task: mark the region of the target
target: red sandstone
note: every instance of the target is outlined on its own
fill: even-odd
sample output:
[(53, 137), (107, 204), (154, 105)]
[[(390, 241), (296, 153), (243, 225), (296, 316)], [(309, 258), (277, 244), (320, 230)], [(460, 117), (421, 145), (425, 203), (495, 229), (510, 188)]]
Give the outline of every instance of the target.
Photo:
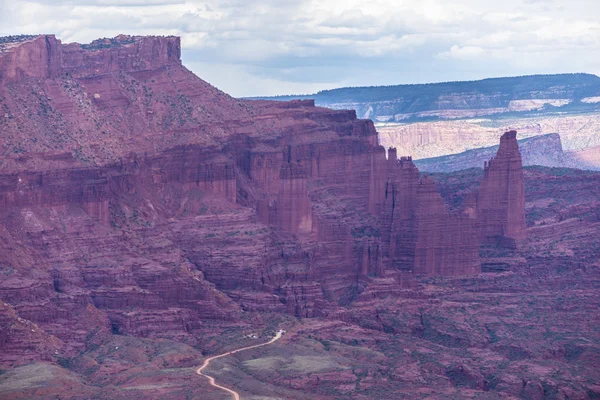
[[(181, 65), (178, 38), (123, 36), (85, 46), (61, 43), (52, 36), (40, 36), (0, 54), (0, 74), (2, 170), (0, 188), (3, 265), (11, 276), (0, 284), (0, 299), (8, 303), (1, 315), (15, 313), (41, 326), (44, 343), (67, 342), (66, 352), (84, 347), (90, 336), (106, 331), (144, 337), (191, 338), (209, 322), (223, 327), (238, 324), (242, 311), (279, 311), (302, 317), (325, 316), (367, 292), (374, 297), (414, 285), (414, 275), (471, 276), (480, 273), (478, 241), (495, 234), (522, 239), (524, 207), (521, 163), (514, 132), (504, 136), (497, 156), (489, 165), (470, 218), (449, 212), (431, 179), (421, 176), (409, 156), (398, 159), (394, 148), (386, 152), (378, 144), (373, 122), (357, 119), (354, 111), (336, 111), (315, 107), (311, 101), (285, 103), (235, 100), (194, 76)], [(24, 345), (7, 348), (13, 337), (10, 331), (0, 343), (0, 363), (16, 365)], [(36, 354), (42, 360), (46, 355), (46, 343)]]

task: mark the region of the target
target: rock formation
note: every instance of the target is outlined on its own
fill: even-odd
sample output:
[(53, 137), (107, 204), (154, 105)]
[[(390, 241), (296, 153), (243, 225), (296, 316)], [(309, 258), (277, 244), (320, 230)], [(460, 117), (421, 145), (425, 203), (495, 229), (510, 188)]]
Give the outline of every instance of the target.
[[(530, 166), (537, 165), (542, 166), (563, 168), (570, 167), (574, 168), (579, 167), (583, 164), (575, 161), (570, 153), (563, 151), (560, 134), (553, 134), (541, 135), (518, 140), (519, 149), (523, 160), (523, 166)], [(485, 162), (493, 157), (498, 152), (499, 146), (485, 147), (470, 150), (461, 153), (438, 157), (415, 160), (415, 163), (421, 172), (451, 172), (458, 171), (470, 168), (481, 168)]]
[(45, 36), (16, 37), (11, 40), (3, 40), (0, 49), (0, 83), (16, 82), (29, 78), (49, 78), (58, 76), (59, 72), (63, 66), (61, 43), (52, 35), (43, 35)]
[(180, 38), (176, 37), (140, 37), (125, 35), (120, 35), (112, 39), (98, 39), (87, 45), (70, 44), (63, 47), (63, 59), (62, 72), (77, 76), (89, 76), (91, 68), (95, 76), (115, 72), (124, 72), (128, 73), (150, 71), (169, 66), (176, 66), (181, 64)]
[(479, 245), (475, 228), (473, 222), (467, 218), (449, 215), (442, 198), (435, 186), (434, 181), (426, 177), (421, 180), (418, 189), (417, 197), (419, 203), (416, 222), (418, 227), (418, 233), (416, 247), (415, 272), (427, 275), (451, 276), (456, 275), (468, 276), (477, 274), (481, 269), (478, 251)]
[[(11, 43), (0, 51), (1, 148), (0, 197), (0, 264), (7, 278), (0, 282), (0, 299), (8, 304), (0, 312), (18, 315), (40, 326), (45, 336), (67, 343), (65, 352), (84, 347), (87, 340), (100, 332), (148, 337), (185, 338), (192, 343), (205, 325), (224, 328), (239, 323), (242, 311), (286, 312), (299, 317), (326, 316), (341, 304), (349, 304), (367, 290), (373, 296), (412, 285), (414, 275), (467, 276), (480, 272), (477, 236), (504, 235), (519, 239), (523, 233), (523, 180), (515, 134), (507, 134), (488, 169), (477, 200), (476, 220), (449, 212), (431, 180), (422, 177), (410, 157), (397, 157), (396, 150), (379, 147), (373, 122), (357, 119), (354, 111), (335, 111), (314, 106), (310, 100), (291, 103), (235, 100), (194, 76), (181, 65), (179, 38), (117, 36), (85, 45), (60, 43), (52, 36), (39, 36)], [(16, 352), (1, 362), (14, 363)], [(11, 341), (0, 341), (0, 350)]]
[(490, 237), (503, 236), (515, 239), (522, 239), (525, 234), (525, 196), (521, 154), (517, 142), (517, 131), (508, 131), (501, 137), (499, 149), (495, 157), (484, 165), (484, 177), (477, 195), (477, 221), (480, 239), (484, 241)]
[[(379, 135), (379, 143), (387, 147), (395, 147), (405, 154), (411, 154), (417, 162), (417, 166), (431, 172), (453, 171), (471, 167), (480, 167), (484, 161), (479, 161), (480, 149), (485, 153), (496, 152), (501, 135), (508, 130), (516, 130), (519, 134), (519, 143), (524, 165), (541, 165), (566, 167), (584, 169), (600, 169), (600, 163), (592, 157), (588, 159), (578, 157), (578, 153), (583, 153), (588, 149), (593, 154), (595, 147), (600, 146), (600, 137), (596, 134), (600, 129), (600, 113), (596, 112), (591, 113), (567, 112), (556, 114), (535, 114), (529, 117), (505, 119), (500, 127), (485, 120), (461, 119), (455, 120), (376, 125)], [(492, 155), (488, 155), (484, 160), (489, 159)]]

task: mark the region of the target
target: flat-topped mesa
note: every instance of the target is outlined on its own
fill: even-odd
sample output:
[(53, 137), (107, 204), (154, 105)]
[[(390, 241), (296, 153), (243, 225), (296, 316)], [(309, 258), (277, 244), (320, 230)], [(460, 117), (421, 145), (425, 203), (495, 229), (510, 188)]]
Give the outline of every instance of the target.
[(22, 43), (30, 41), (40, 36), (41, 35), (12, 35), (8, 36), (0, 37), (0, 53), (6, 52)]
[(62, 51), (60, 41), (56, 39), (54, 35), (23, 35), (19, 36), (12, 36), (0, 38), (0, 83), (20, 81), (26, 78), (49, 78), (57, 76), (60, 73), (62, 65)]
[(119, 35), (114, 38), (99, 39), (87, 44), (70, 43), (63, 46), (64, 59), (63, 70), (76, 76), (97, 75), (119, 71), (130, 72), (154, 70), (165, 66), (181, 64), (181, 51), (180, 38), (173, 36), (166, 37), (156, 36), (141, 36)]
[(477, 195), (477, 213), (479, 237), (483, 243), (493, 237), (504, 236), (514, 239), (522, 239), (525, 234), (525, 208), (524, 179), (522, 167), (522, 160), (516, 136), (517, 131), (508, 131), (501, 137), (499, 149), (495, 157), (484, 165), (484, 177)]
[(0, 38), (0, 82), (20, 81), (26, 78), (52, 78), (64, 73), (69, 73), (79, 76), (88, 76), (99, 75), (119, 71), (130, 72), (154, 70), (165, 66), (181, 64), (181, 49), (179, 37), (139, 36), (120, 35), (114, 38), (99, 39), (87, 44), (72, 43), (63, 45), (54, 35), (23, 35)]

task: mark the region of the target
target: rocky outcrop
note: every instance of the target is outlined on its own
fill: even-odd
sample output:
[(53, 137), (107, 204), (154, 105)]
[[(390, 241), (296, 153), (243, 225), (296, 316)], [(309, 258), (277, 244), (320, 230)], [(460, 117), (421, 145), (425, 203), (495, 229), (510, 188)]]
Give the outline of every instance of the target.
[(53, 357), (64, 356), (65, 344), (55, 337), (48, 334), (38, 326), (30, 321), (19, 317), (18, 313), (9, 305), (0, 300), (0, 350), (2, 354), (1, 360), (3, 365), (10, 364), (19, 364), (42, 360), (47, 361), (52, 361)]
[(63, 63), (61, 42), (56, 39), (54, 35), (45, 35), (41, 36), (37, 36), (21, 38), (16, 37), (12, 40), (0, 41), (0, 84), (5, 84), (11, 82), (17, 82), (29, 78), (47, 78), (56, 77), (62, 70)]
[(397, 174), (386, 185), (386, 198), (381, 216), (384, 244), (384, 254), (389, 257), (391, 267), (404, 271), (411, 271), (420, 275), (460, 276), (477, 274), (480, 270), (478, 251), (478, 243), (473, 223), (465, 218), (450, 214), (445, 205), (432, 180), (426, 177), (420, 178), (418, 170), (410, 157), (402, 157), (397, 162), (395, 149), (390, 149), (388, 162), (392, 165), (396, 162)]
[(62, 45), (52, 36), (45, 35), (17, 43), (0, 53), (2, 80), (6, 84), (0, 85), (0, 128), (3, 133), (0, 143), (4, 156), (3, 163), (4, 170), (58, 169), (73, 166), (112, 165), (129, 156), (131, 152), (141, 155), (156, 155), (173, 148), (195, 144), (205, 147), (222, 146), (226, 136), (271, 131), (273, 121), (253, 120), (251, 116), (252, 106), (232, 98), (196, 77), (181, 65), (179, 39), (172, 37), (133, 37), (123, 36), (89, 45), (70, 44)]
[(484, 241), (491, 237), (504, 236), (515, 239), (522, 239), (525, 234), (525, 194), (522, 161), (516, 137), (517, 131), (509, 131), (502, 136), (499, 149), (495, 157), (484, 165), (484, 177), (476, 196), (476, 204), (477, 222), (480, 240)]
[(418, 228), (416, 224), (416, 219), (418, 203), (417, 196), (419, 181), (419, 172), (410, 159), (403, 157), (398, 161), (395, 149), (391, 149), (388, 153), (388, 165), (391, 173), (385, 187), (385, 198), (381, 215), (382, 237), (384, 242), (383, 255), (390, 258), (390, 267), (405, 271), (413, 270), (415, 262), (415, 249), (418, 233)]
[(0, 40), (0, 82), (15, 82), (30, 78), (52, 78), (64, 74), (69, 74), (79, 77), (90, 77), (119, 71), (125, 72), (148, 71), (171, 65), (181, 65), (181, 58), (180, 38), (176, 37), (146, 37), (123, 35), (110, 39), (99, 39), (87, 45), (82, 45), (75, 43), (64, 45), (52, 35), (41, 35), (22, 38), (16, 37), (12, 39)]
[(181, 49), (179, 37), (155, 37), (149, 36), (145, 37), (125, 35), (120, 35), (110, 39), (98, 39), (86, 45), (82, 45), (75, 43), (63, 46), (63, 61), (62, 72), (81, 77), (90, 77), (119, 71), (128, 73), (154, 70), (164, 67), (181, 65)]

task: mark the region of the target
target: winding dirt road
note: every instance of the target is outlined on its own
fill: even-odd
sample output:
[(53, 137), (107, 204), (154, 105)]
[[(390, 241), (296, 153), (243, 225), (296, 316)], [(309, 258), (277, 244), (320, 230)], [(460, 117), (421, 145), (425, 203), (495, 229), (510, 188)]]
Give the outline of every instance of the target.
[(204, 363), (196, 371), (196, 373), (207, 378), (212, 386), (220, 389), (225, 391), (229, 393), (233, 396), (234, 400), (240, 400), (240, 396), (237, 392), (233, 390), (217, 384), (214, 377), (208, 375), (201, 372), (206, 368), (207, 368), (212, 360), (220, 358), (243, 351), (271, 344), (280, 339), (283, 333), (282, 331), (278, 331), (274, 337), (268, 342), (256, 345), (246, 347), (228, 352), (205, 359)]

